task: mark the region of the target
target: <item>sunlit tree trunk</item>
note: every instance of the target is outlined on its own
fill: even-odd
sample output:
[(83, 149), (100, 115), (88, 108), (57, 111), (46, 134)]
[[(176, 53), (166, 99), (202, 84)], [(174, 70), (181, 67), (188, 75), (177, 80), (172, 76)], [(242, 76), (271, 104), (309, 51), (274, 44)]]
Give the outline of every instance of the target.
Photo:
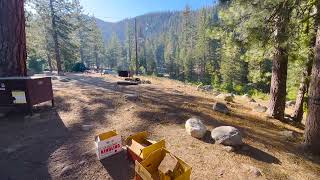
[(318, 0), (316, 2), (317, 12), (315, 18), (315, 23), (317, 30), (315, 50), (315, 57), (313, 65), (312, 70), (310, 81), (309, 96), (308, 107), (308, 111), (305, 130), (305, 144), (308, 149), (317, 154), (320, 154), (320, 29), (319, 25), (320, 13), (320, 1)]
[(55, 56), (57, 68), (58, 74), (64, 73), (62, 71), (61, 60), (60, 49), (59, 45), (58, 34), (56, 22), (56, 17), (53, 4), (54, 2), (54, 0), (50, 0), (50, 6), (52, 27), (53, 38), (54, 44)]
[[(303, 71), (303, 76), (299, 87), (297, 96), (296, 101), (295, 108), (294, 106), (294, 111), (292, 114), (292, 118), (297, 122), (301, 122), (303, 118), (303, 107), (305, 96), (305, 95), (307, 92), (309, 85), (309, 76), (310, 78), (313, 57), (309, 57), (306, 66)], [(313, 56), (313, 53), (312, 54)]]
[(26, 54), (26, 42), (25, 25), (24, 4), (24, 0), (0, 0), (0, 77), (15, 76), (27, 76), (26, 59), (27, 55)]
[(290, 11), (288, 6), (285, 2), (280, 4), (281, 8), (276, 19), (276, 25), (275, 38), (276, 42), (275, 51), (272, 63), (272, 75), (270, 93), (270, 98), (269, 107), (268, 111), (269, 115), (277, 119), (282, 120), (284, 117), (285, 108), (286, 94), (287, 71), (288, 67), (288, 49), (287, 45), (288, 35), (288, 25), (290, 18)]

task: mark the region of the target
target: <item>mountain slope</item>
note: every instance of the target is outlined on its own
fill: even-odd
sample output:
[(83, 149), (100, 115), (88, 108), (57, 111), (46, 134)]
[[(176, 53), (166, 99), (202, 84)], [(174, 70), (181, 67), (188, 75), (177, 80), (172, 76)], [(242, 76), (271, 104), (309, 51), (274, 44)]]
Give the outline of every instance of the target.
[[(159, 35), (161, 32), (165, 32), (169, 30), (173, 26), (178, 26), (174, 29), (177, 29), (181, 21), (181, 12), (158, 12), (156, 13), (151, 13), (136, 17), (138, 32), (143, 33), (145, 37), (155, 36)], [(126, 33), (129, 26), (132, 31), (134, 31), (134, 18), (128, 19), (123, 20), (115, 23), (106, 22), (97, 18), (96, 21), (98, 26), (101, 30), (103, 34), (104, 40), (107, 44), (114, 32), (118, 37), (122, 43), (124, 42), (126, 37)]]

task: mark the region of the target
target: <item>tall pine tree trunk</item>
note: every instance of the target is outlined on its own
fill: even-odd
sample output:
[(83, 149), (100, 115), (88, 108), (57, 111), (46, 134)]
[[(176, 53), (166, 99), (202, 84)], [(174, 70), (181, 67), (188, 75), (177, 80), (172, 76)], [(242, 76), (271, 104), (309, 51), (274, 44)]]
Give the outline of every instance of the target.
[(47, 35), (45, 39), (46, 41), (46, 53), (48, 61), (48, 64), (50, 72), (54, 71), (53, 70), (52, 64), (52, 60), (50, 54), (50, 50), (49, 39)]
[(50, 6), (52, 26), (53, 38), (54, 44), (55, 56), (57, 68), (58, 74), (62, 74), (63, 73), (62, 71), (61, 60), (60, 49), (59, 45), (58, 32), (56, 22), (56, 17), (53, 4), (54, 0), (50, 0)]
[(312, 63), (313, 57), (309, 57), (313, 55), (313, 53), (309, 52), (312, 54), (308, 56), (308, 61), (303, 71), (303, 76), (299, 87), (295, 105), (294, 110), (294, 111), (292, 114), (292, 118), (297, 122), (301, 122), (303, 118), (303, 108), (305, 93), (306, 95), (309, 85), (309, 78), (311, 73)]
[[(303, 73), (296, 100), (294, 111), (292, 114), (292, 118), (297, 122), (301, 122), (303, 118), (303, 107), (304, 103), (305, 95), (308, 91), (310, 81), (309, 80), (311, 74), (313, 59), (314, 61), (314, 49), (316, 41), (316, 35), (317, 27), (314, 26), (314, 31), (310, 31), (310, 25), (309, 20), (307, 26), (306, 30), (307, 34), (311, 36), (310, 43), (309, 47), (310, 47), (308, 54), (308, 59), (306, 64), (303, 70)], [(309, 17), (312, 10), (310, 7), (309, 12)]]
[[(80, 53), (80, 59), (81, 63), (85, 64), (83, 63), (85, 63), (84, 57), (84, 53), (83, 46), (84, 46), (83, 33), (81, 29), (79, 31), (80, 45), (79, 49)], [(81, 21), (80, 17), (79, 19), (78, 17), (78, 21)]]
[(49, 52), (47, 52), (47, 56), (49, 68), (50, 72), (54, 71), (53, 70), (52, 64), (52, 60)]
[(96, 44), (94, 48), (94, 54), (96, 63), (96, 67), (98, 71), (100, 69), (100, 65), (99, 61), (98, 52), (97, 53), (98, 49)]
[(316, 1), (317, 13), (315, 17), (315, 25), (317, 29), (316, 41), (315, 48), (315, 57), (312, 69), (311, 77), (310, 82), (309, 95), (308, 108), (308, 112), (305, 131), (305, 144), (308, 149), (317, 154), (320, 154), (320, 29), (319, 25), (320, 13), (320, 1), (318, 0)]
[(288, 6), (285, 2), (280, 4), (281, 8), (278, 14), (276, 22), (276, 37), (275, 35), (276, 44), (275, 51), (272, 63), (272, 75), (270, 93), (270, 98), (269, 107), (268, 111), (269, 115), (277, 119), (282, 120), (284, 117), (285, 108), (286, 94), (287, 68), (288, 70), (288, 49), (287, 45), (288, 35), (288, 25), (290, 18), (290, 11)]
[(0, 3), (0, 77), (15, 76), (27, 76), (26, 59), (27, 56), (26, 51), (26, 42), (25, 25), (24, 4), (24, 0), (1, 0)]

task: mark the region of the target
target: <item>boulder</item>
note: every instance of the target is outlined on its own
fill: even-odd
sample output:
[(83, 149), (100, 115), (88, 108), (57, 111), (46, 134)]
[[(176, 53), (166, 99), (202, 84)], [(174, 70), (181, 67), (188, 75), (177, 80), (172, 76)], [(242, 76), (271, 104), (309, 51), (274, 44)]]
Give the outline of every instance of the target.
[(242, 139), (241, 133), (240, 132), (237, 128), (230, 126), (219, 126), (221, 127), (214, 128), (211, 132), (211, 136), (215, 141), (215, 143), (220, 144), (222, 144), (228, 146), (239, 146), (243, 144)]
[(192, 136), (193, 137), (198, 138), (202, 138), (205, 134), (207, 130), (206, 126), (204, 125), (200, 119), (196, 117), (191, 117), (193, 118), (188, 119), (185, 124), (185, 128), (188, 134)]
[(213, 104), (213, 110), (219, 112), (226, 114), (230, 113), (229, 112), (229, 110), (226, 105), (222, 103), (217, 102)]
[(258, 104), (253, 107), (253, 111), (263, 113), (267, 111), (267, 107), (263, 106), (259, 104)]

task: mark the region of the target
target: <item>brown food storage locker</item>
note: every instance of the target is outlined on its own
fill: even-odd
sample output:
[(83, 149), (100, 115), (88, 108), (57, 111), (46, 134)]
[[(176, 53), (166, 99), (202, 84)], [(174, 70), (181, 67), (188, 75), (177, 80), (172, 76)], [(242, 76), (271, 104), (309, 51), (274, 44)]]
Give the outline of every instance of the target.
[(54, 105), (53, 91), (52, 88), (51, 77), (41, 77), (34, 76), (30, 77), (0, 77), (0, 107), (13, 107), (28, 110), (28, 112), (32, 114), (32, 109), (34, 105), (42, 103), (47, 101), (51, 101), (53, 107)]

